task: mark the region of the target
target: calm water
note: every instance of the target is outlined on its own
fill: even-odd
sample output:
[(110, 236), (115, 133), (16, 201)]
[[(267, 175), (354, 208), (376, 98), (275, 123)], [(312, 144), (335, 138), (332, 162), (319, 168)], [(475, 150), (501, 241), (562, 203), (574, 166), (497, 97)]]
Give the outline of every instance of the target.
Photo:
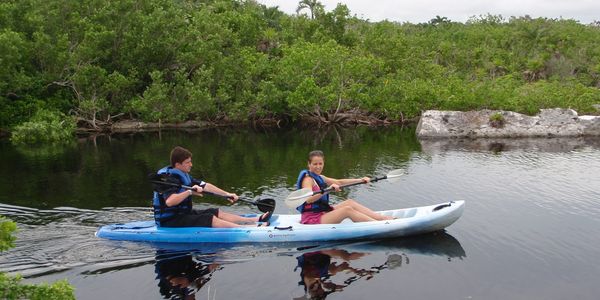
[[(0, 214), (18, 221), (17, 247), (0, 255), (0, 271), (23, 274), (28, 282), (54, 281), (65, 277), (75, 286), (78, 299), (178, 299), (178, 294), (187, 294), (199, 299), (306, 299), (305, 285), (329, 299), (596, 299), (600, 289), (597, 283), (600, 276), (600, 139), (555, 139), (418, 141), (411, 129), (331, 129), (318, 131), (291, 130), (259, 132), (240, 130), (148, 133), (84, 139), (69, 147), (16, 148), (0, 140)], [(340, 196), (350, 196), (375, 209), (387, 209), (426, 205), (457, 199), (466, 200), (466, 209), (461, 219), (443, 232), (402, 239), (356, 243), (251, 245), (162, 245), (101, 240), (94, 237), (95, 229), (104, 224), (151, 218), (150, 203), (151, 186), (146, 182), (146, 174), (167, 164), (169, 151), (175, 144), (187, 147), (194, 152), (193, 175), (248, 197), (262, 196), (283, 199), (292, 189), (298, 170), (304, 167), (306, 152), (316, 148), (326, 152), (326, 174), (333, 177), (380, 175), (400, 167), (408, 173), (397, 182), (384, 182), (353, 188)], [(198, 208), (218, 207), (237, 213), (256, 212), (255, 208), (242, 204), (228, 206), (224, 200), (206, 197), (195, 202)], [(289, 213), (280, 201), (275, 213)], [(315, 277), (326, 275), (320, 284), (314, 284)]]

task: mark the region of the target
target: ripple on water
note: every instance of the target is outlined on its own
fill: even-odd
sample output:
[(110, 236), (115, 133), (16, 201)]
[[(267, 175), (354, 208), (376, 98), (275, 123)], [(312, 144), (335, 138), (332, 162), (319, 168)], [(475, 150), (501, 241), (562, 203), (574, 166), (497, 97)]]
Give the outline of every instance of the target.
[(95, 211), (64, 207), (48, 210), (40, 210), (22, 207), (6, 205), (0, 205), (0, 214), (8, 217), (17, 222), (18, 228), (15, 247), (3, 253), (0, 257), (0, 272), (18, 273), (26, 277), (34, 277), (66, 270), (77, 267), (112, 261), (118, 261), (123, 264), (136, 263), (141, 259), (154, 256), (145, 247), (134, 244), (126, 247), (93, 237), (99, 225), (143, 218), (148, 218), (148, 208), (125, 208)]
[(165, 251), (170, 254), (180, 252), (184, 254), (194, 253), (199, 260), (211, 261), (217, 260), (221, 263), (233, 263), (255, 259), (275, 254), (283, 250), (266, 245), (257, 245), (189, 244), (156, 244), (106, 240), (93, 237), (99, 226), (109, 223), (117, 223), (151, 218), (149, 209), (132, 207), (108, 208), (96, 211), (63, 207), (51, 210), (39, 210), (21, 207), (2, 205), (0, 209), (1, 215), (10, 215), (12, 220), (17, 220), (18, 228), (16, 246), (0, 255), (0, 272), (6, 272), (10, 274), (20, 274), (27, 278), (31, 278), (64, 271), (77, 267), (83, 275), (107, 273), (132, 268), (155, 262), (158, 251)]

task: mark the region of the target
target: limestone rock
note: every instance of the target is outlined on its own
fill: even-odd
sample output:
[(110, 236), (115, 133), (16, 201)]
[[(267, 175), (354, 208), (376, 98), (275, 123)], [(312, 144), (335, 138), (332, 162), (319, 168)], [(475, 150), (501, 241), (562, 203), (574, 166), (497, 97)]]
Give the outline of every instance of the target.
[(422, 114), (417, 127), (417, 136), (423, 138), (469, 137), (473, 138), (482, 137), (502, 138), (507, 137), (540, 137), (569, 136), (600, 136), (600, 116), (578, 116), (577, 112), (571, 109), (542, 109), (538, 115), (530, 116), (509, 111), (487, 110), (462, 112), (458, 111), (442, 111), (432, 110), (426, 111)]

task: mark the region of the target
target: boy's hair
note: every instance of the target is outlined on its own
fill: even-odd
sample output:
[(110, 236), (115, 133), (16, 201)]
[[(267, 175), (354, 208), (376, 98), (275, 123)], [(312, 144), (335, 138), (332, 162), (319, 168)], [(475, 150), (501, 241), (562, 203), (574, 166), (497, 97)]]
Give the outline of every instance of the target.
[(170, 158), (171, 166), (174, 167), (176, 163), (180, 163), (180, 164), (187, 159), (192, 157), (192, 153), (188, 150), (182, 147), (178, 146), (177, 146), (171, 151)]
[(324, 154), (323, 151), (319, 150), (314, 150), (310, 152), (309, 151), (308, 158), (308, 162), (311, 162), (313, 157), (320, 157), (324, 158)]

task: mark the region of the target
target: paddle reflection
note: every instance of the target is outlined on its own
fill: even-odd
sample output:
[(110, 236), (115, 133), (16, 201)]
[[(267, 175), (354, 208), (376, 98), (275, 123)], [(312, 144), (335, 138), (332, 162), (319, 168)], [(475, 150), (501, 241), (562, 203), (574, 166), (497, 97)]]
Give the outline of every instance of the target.
[[(353, 283), (360, 280), (368, 280), (385, 270), (392, 270), (410, 263), (409, 255), (416, 254), (446, 257), (448, 261), (457, 258), (462, 260), (466, 255), (464, 250), (455, 238), (444, 232), (430, 234), (394, 240), (386, 240), (374, 242), (364, 242), (339, 245), (328, 249), (321, 249), (308, 252), (296, 257), (297, 265), (295, 271), (300, 270), (300, 280), (297, 284), (304, 288), (304, 295), (293, 300), (310, 299), (324, 299), (330, 294), (343, 291)], [(365, 267), (363, 258), (370, 255), (374, 255), (378, 252), (384, 252), (386, 257), (381, 264)]]
[(196, 299), (195, 295), (206, 283), (210, 281), (214, 272), (222, 268), (218, 263), (209, 263), (200, 261), (194, 257), (193, 252), (179, 252), (157, 251), (155, 270), (160, 294), (166, 299)]

